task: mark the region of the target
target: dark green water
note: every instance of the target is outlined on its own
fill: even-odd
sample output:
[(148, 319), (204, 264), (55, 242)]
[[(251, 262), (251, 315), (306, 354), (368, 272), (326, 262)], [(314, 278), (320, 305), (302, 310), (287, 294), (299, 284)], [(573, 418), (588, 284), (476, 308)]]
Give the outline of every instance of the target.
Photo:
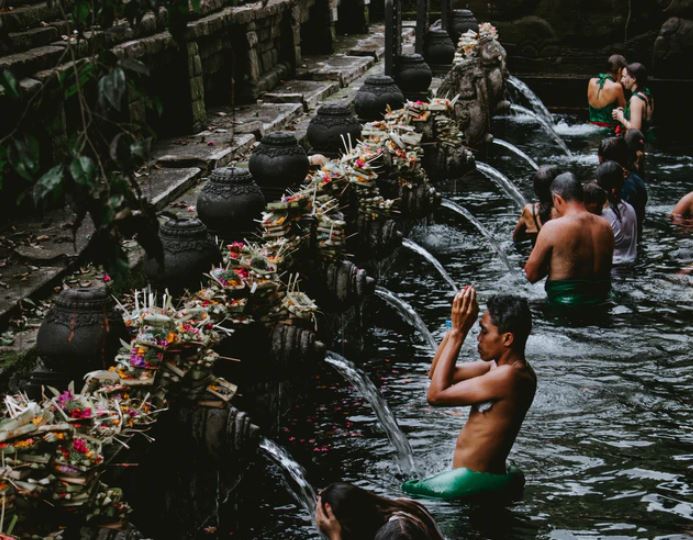
[[(648, 159), (649, 204), (639, 260), (635, 270), (614, 283), (615, 303), (597, 324), (572, 325), (545, 311), (543, 284), (529, 285), (519, 271), (526, 254), (514, 250), (509, 237), (518, 213), (512, 203), (480, 175), (450, 186), (445, 196), (468, 207), (507, 249), (516, 272), (508, 273), (472, 227), (444, 211), (437, 214), (435, 223), (412, 232), (412, 238), (437, 256), (456, 281), (476, 285), (482, 305), (491, 294), (508, 291), (529, 297), (534, 315), (534, 328), (526, 353), (540, 378), (536, 397), (509, 458), (526, 473), (527, 483), (523, 500), (501, 510), (446, 503), (426, 503), (449, 539), (504, 538), (594, 539), (599, 538), (693, 538), (693, 368), (691, 330), (693, 319), (693, 278), (677, 273), (693, 261), (693, 234), (670, 224), (667, 214), (681, 195), (693, 189), (693, 148), (654, 148)], [(279, 441), (306, 468), (309, 481), (318, 488), (337, 480), (348, 481), (389, 496), (401, 496), (393, 452), (369, 407), (326, 365), (306, 386)], [(374, 300), (375, 321), (370, 350), (361, 364), (388, 402), (411, 443), (420, 472), (427, 474), (449, 467), (456, 436), (466, 417), (467, 409), (434, 409), (425, 402), (430, 355), (418, 336), (386, 307)], [(265, 478), (248, 489), (247, 518), (235, 537), (259, 539), (307, 539), (319, 536), (279, 483), (277, 474)], [(596, 164), (595, 150), (601, 136), (580, 125), (558, 126), (576, 156), (572, 160), (559, 156), (538, 128), (519, 119), (497, 119), (492, 132), (518, 146), (540, 163), (555, 163), (588, 179)], [(442, 336), (451, 298), (450, 288), (429, 265), (404, 251), (396, 271), (384, 285), (411, 302), (436, 337)], [(527, 198), (532, 198), (529, 166), (496, 147), (485, 160), (512, 178)], [(475, 336), (470, 336), (461, 353), (464, 358), (475, 358)], [(251, 476), (262, 477), (262, 464)]]

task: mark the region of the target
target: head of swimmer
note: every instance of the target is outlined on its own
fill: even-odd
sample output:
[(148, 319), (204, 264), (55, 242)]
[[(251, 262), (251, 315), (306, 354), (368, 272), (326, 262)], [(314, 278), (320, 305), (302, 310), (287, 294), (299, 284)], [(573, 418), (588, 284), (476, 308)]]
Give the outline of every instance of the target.
[(481, 359), (485, 361), (497, 360), (509, 352), (513, 352), (524, 356), (524, 350), (532, 325), (532, 316), (526, 299), (515, 295), (495, 295), (488, 300), (487, 309), (483, 314), (479, 323), (480, 329), (477, 348)]
[(563, 216), (570, 205), (575, 203), (584, 204), (584, 195), (582, 185), (575, 175), (569, 172), (565, 172), (557, 176), (551, 183), (551, 190), (554, 208), (559, 216)]
[(623, 69), (620, 80), (622, 85), (626, 90), (631, 91), (638, 89), (643, 89), (647, 86), (648, 78), (646, 69), (643, 64), (637, 62), (629, 64)]
[(614, 81), (620, 81), (622, 76), (623, 71), (627, 64), (625, 57), (619, 54), (613, 54), (608, 58), (607, 63), (606, 69), (608, 73), (612, 75)]

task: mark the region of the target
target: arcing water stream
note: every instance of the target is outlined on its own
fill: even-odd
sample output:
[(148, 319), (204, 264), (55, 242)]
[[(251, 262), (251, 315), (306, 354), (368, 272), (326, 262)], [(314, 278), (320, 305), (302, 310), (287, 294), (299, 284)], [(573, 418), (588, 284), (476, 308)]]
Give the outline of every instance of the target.
[(432, 264), (443, 278), (452, 288), (453, 292), (457, 292), (458, 288), (456, 284), (449, 274), (445, 269), (438, 259), (427, 250), (412, 240), (404, 238), (402, 242), (402, 246), (420, 255)]
[(520, 79), (511, 75), (506, 80), (509, 86), (516, 90), (520, 95), (526, 99), (533, 111), (547, 123), (550, 125), (554, 123), (553, 115), (549, 111), (539, 97)]
[(565, 142), (555, 131), (550, 123), (532, 111), (522, 106), (513, 103), (510, 107), (512, 111), (532, 117), (543, 127), (546, 132), (562, 150), (567, 156), (571, 156), (571, 152)]
[(507, 149), (526, 161), (534, 170), (538, 170), (539, 167), (535, 160), (534, 160), (523, 151), (516, 146), (502, 139), (497, 138), (493, 137), (492, 143)]
[(476, 160), (476, 169), (498, 185), (518, 206), (521, 210), (527, 203), (527, 201), (510, 179), (495, 168), (486, 163)]
[(431, 351), (435, 351), (437, 347), (437, 342), (415, 309), (408, 303), (391, 291), (382, 287), (377, 286), (374, 293), (395, 309), (400, 317), (414, 326), (423, 337)]

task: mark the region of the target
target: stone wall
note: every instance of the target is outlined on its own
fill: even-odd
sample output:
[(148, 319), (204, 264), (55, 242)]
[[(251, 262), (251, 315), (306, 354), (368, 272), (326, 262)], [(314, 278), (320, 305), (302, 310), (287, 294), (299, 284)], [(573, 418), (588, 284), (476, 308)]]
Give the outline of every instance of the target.
[(600, 69), (606, 57), (613, 52), (624, 53), (629, 60), (643, 62), (654, 76), (672, 78), (693, 77), (693, 65), (688, 60), (693, 52), (693, 0), (685, 0), (514, 0), (510, 1), (490, 0), (455, 0), (452, 7), (472, 9), (479, 20), (490, 20), (498, 27), (501, 38), (511, 60), (510, 68), (515, 74), (532, 73), (546, 73), (548, 65), (552, 73), (577, 74), (591, 74)]

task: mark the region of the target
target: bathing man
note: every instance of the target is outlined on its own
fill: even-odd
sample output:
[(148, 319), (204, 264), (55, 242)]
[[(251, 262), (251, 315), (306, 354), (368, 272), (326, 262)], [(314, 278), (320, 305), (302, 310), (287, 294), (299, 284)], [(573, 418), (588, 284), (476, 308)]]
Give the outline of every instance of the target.
[(587, 211), (584, 204), (582, 185), (572, 173), (563, 173), (555, 178), (551, 186), (554, 208), (559, 217), (549, 221), (542, 228), (524, 269), (527, 279), (534, 283), (547, 276), (545, 287), (550, 304), (566, 306), (586, 306), (600, 304), (607, 300), (611, 289), (610, 274), (614, 245), (613, 233), (608, 221)]
[(436, 406), (471, 406), (470, 416), (458, 437), (453, 459), (453, 469), (465, 468), (471, 471), (500, 474), (506, 474), (506, 459), (534, 397), (537, 383), (535, 373), (525, 358), (525, 344), (531, 330), (531, 315), (526, 299), (510, 295), (497, 295), (489, 299), (488, 308), (479, 322), (478, 350), (481, 360), (456, 366), (456, 361), (464, 340), (477, 319), (479, 310), (474, 288), (467, 286), (455, 296), (452, 305), (451, 320), (452, 326), (437, 349), (429, 374), (431, 381), (427, 397), (430, 404)]

